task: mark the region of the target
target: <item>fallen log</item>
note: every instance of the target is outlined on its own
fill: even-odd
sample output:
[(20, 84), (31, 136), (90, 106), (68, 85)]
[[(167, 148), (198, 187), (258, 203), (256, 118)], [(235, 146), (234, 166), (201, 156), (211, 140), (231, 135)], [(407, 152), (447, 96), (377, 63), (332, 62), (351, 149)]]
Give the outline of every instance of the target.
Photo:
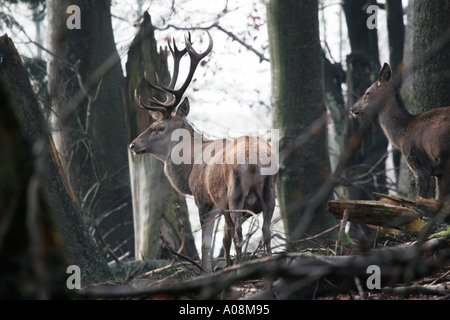
[(396, 195), (389, 195), (378, 193), (374, 193), (372, 194), (380, 198), (381, 198), (380, 202), (390, 203), (397, 206), (407, 207), (413, 210), (419, 214), (423, 216), (431, 217), (435, 217), (439, 212), (450, 213), (450, 204), (447, 202), (441, 202), (434, 199), (426, 199), (419, 197), (414, 200), (412, 200)]
[(198, 299), (216, 299), (221, 292), (237, 282), (256, 277), (261, 277), (269, 283), (273, 283), (269, 288), (255, 295), (253, 299), (289, 299), (293, 298), (310, 299), (322, 295), (344, 292), (355, 289), (355, 277), (359, 278), (365, 289), (366, 280), (371, 274), (367, 271), (369, 266), (375, 265), (380, 268), (380, 284), (382, 288), (387, 285), (392, 286), (399, 282), (408, 282), (428, 274), (449, 263), (448, 256), (441, 257), (427, 261), (421, 258), (426, 254), (430, 254), (443, 245), (447, 245), (447, 237), (427, 241), (419, 245), (406, 245), (374, 250), (364, 256), (323, 256), (314, 254), (288, 253), (254, 260), (227, 268), (223, 270), (184, 281), (175, 281), (171, 279), (156, 282), (152, 285), (143, 289), (137, 289), (131, 284), (123, 286), (112, 285), (92, 287), (79, 292), (80, 298), (105, 298), (109, 299), (128, 298), (150, 298), (163, 295), (167, 298), (174, 299), (186, 294), (190, 295), (194, 294)]
[[(448, 251), (430, 260), (423, 259), (439, 249), (449, 245), (448, 236), (429, 240), (421, 244), (409, 245), (403, 245), (373, 250), (368, 255), (332, 256), (306, 255), (299, 255), (284, 266), (281, 277), (267, 289), (249, 298), (253, 300), (263, 299), (267, 300), (274, 299), (280, 300), (289, 299), (309, 299), (352, 291), (358, 292), (362, 289), (366, 292), (374, 290), (383, 290), (386, 286), (391, 287), (401, 283), (407, 283), (431, 274), (443, 267), (448, 269), (450, 258)], [(378, 266), (380, 280), (378, 288), (368, 286), (371, 274), (369, 267)], [(358, 283), (361, 287), (357, 289)]]
[(343, 217), (345, 209), (348, 211), (348, 221), (355, 223), (400, 229), (406, 231), (416, 231), (424, 225), (421, 220), (421, 216), (418, 212), (411, 208), (389, 204), (379, 201), (355, 200), (333, 200), (328, 202), (328, 206), (327, 210), (337, 219), (341, 220)]
[(355, 223), (384, 227), (388, 232), (390, 228), (401, 230), (405, 232), (413, 232), (421, 230), (425, 225), (423, 218), (432, 218), (450, 223), (450, 204), (447, 202), (440, 202), (433, 199), (426, 199), (419, 197), (414, 200), (412, 200), (396, 195), (389, 195), (378, 193), (372, 193), (381, 199), (377, 201), (355, 200), (333, 200), (328, 202), (328, 211), (335, 216), (336, 219), (342, 220), (346, 209), (348, 213), (348, 221)]

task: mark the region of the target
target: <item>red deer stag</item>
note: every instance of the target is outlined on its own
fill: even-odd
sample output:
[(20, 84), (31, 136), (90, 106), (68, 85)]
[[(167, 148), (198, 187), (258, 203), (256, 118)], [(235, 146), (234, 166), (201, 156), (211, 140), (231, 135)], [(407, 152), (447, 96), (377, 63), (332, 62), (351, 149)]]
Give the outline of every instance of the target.
[(368, 88), (365, 93), (351, 108), (352, 113), (357, 116), (366, 115), (378, 115), (379, 122), (385, 134), (394, 147), (400, 150), (415, 178), (418, 197), (428, 198), (431, 176), (436, 177), (436, 199), (443, 200), (445, 195), (449, 194), (450, 188), (450, 106), (433, 109), (413, 116), (407, 109), (398, 89), (391, 78), (393, 74), (390, 67), (386, 62), (380, 71), (379, 79)]
[[(208, 271), (212, 271), (211, 241), (215, 218), (220, 212), (225, 215), (225, 229), (223, 241), (226, 263), (230, 265), (230, 248), (233, 237), (236, 250), (236, 260), (240, 261), (242, 253), (241, 249), (243, 241), (241, 227), (245, 212), (250, 211), (256, 213), (263, 212), (263, 224), (262, 229), (264, 243), (267, 253), (271, 255), (270, 236), (270, 226), (275, 204), (275, 195), (276, 171), (264, 175), (263, 170), (274, 166), (276, 160), (269, 144), (258, 137), (241, 137), (229, 142), (225, 139), (208, 140), (195, 130), (186, 119), (189, 112), (189, 102), (187, 98), (182, 99), (184, 93), (191, 81), (197, 66), (201, 60), (209, 54), (213, 46), (212, 38), (208, 32), (210, 42), (206, 52), (199, 54), (193, 49), (190, 38), (185, 38), (186, 49), (178, 51), (174, 41), (174, 48), (169, 47), (174, 59), (174, 66), (172, 79), (167, 87), (160, 84), (157, 76), (157, 85), (150, 83), (145, 75), (146, 82), (150, 87), (166, 94), (166, 100), (163, 102), (153, 98), (149, 100), (152, 105), (145, 105), (135, 91), (135, 97), (137, 105), (148, 110), (155, 121), (131, 143), (130, 150), (136, 154), (149, 153), (164, 162), (165, 173), (173, 186), (181, 193), (193, 195), (199, 211), (202, 233), (202, 264)], [(184, 83), (178, 90), (174, 89), (177, 79), (180, 60), (187, 52), (190, 58), (190, 70)], [(260, 160), (270, 158), (270, 163)]]

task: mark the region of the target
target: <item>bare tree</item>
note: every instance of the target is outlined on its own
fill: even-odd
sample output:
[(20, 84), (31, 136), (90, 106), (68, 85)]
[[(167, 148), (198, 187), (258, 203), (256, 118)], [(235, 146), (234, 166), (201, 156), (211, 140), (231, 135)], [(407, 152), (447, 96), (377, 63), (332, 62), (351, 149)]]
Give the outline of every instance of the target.
[(0, 97), (2, 108), (0, 145), (3, 151), (0, 157), (0, 261), (1, 274), (0, 296), (10, 298), (37, 298), (64, 297), (66, 267), (72, 264), (79, 266), (83, 283), (88, 284), (96, 281), (109, 279), (110, 275), (106, 262), (88, 231), (70, 188), (65, 179), (46, 123), (29, 81), (28, 76), (12, 41), (6, 35), (0, 38), (0, 54), (3, 60), (0, 78)]
[[(84, 214), (87, 222), (94, 228), (96, 236), (109, 245), (110, 251), (115, 251), (121, 246), (124, 251), (118, 251), (117, 255), (132, 251), (132, 216), (127, 155), (127, 138), (124, 113), (123, 75), (113, 36), (111, 24), (110, 1), (67, 1), (47, 1), (49, 32), (49, 49), (53, 54), (49, 56), (48, 67), (49, 88), (53, 109), (55, 113), (55, 140), (68, 179), (76, 195), (78, 203)], [(66, 24), (68, 17), (66, 13), (70, 5), (78, 5), (81, 22), (80, 29), (69, 29)]]
[[(348, 183), (346, 196), (350, 199), (373, 199), (372, 192), (376, 191), (382, 193), (386, 192), (385, 162), (380, 160), (386, 154), (388, 143), (378, 123), (372, 118), (367, 117), (361, 120), (354, 120), (349, 114), (345, 136), (346, 143), (356, 135), (364, 135), (360, 145), (350, 160), (346, 172)], [(367, 24), (368, 15), (365, 9), (368, 4), (375, 4), (375, 1), (357, 0), (358, 1), (344, 0), (343, 5), (351, 48), (351, 54), (347, 55), (347, 83), (348, 87), (347, 98), (347, 111), (354, 103), (377, 78), (380, 68), (377, 29), (368, 29)]]
[[(190, 225), (186, 199), (175, 190), (165, 176), (163, 163), (157, 159), (148, 155), (144, 156), (136, 156), (129, 154), (130, 165), (135, 235), (135, 259), (155, 259), (167, 256), (167, 250), (160, 238), (161, 233), (174, 250), (181, 250), (186, 255), (195, 259), (198, 257)], [(127, 101), (129, 118), (127, 122), (129, 126), (129, 141), (145, 130), (153, 120), (147, 111), (137, 106), (134, 97), (134, 91), (137, 89), (146, 96), (160, 96), (160, 92), (150, 89), (145, 83), (143, 70), (147, 71), (148, 76), (153, 80), (157, 72), (162, 83), (168, 83), (169, 75), (167, 63), (167, 50), (158, 52), (150, 15), (146, 12), (143, 17), (141, 27), (132, 44), (128, 53), (127, 70)]]
[[(324, 101), (322, 59), (319, 37), (318, 1), (300, 1), (271, 0), (267, 7), (271, 66), (272, 70), (272, 95), (274, 127), (280, 129), (280, 167), (277, 190), (277, 195), (285, 222), (285, 228), (291, 244), (307, 235), (316, 234), (328, 228), (334, 220), (327, 214), (324, 201), (312, 216), (305, 213), (311, 199), (330, 175), (330, 165), (327, 144), (326, 110)], [(303, 228), (304, 232), (299, 233), (298, 228)], [(308, 138), (303, 140), (306, 134)]]
[[(450, 90), (448, 85), (450, 77), (450, 27), (448, 22), (448, 18), (450, 14), (450, 1), (440, 1), (431, 3), (421, 0), (414, 0), (414, 22), (415, 26), (413, 38), (413, 67), (412, 94), (412, 103), (411, 108), (414, 113), (420, 113), (431, 109), (448, 106), (450, 105)], [(434, 198), (434, 192), (428, 195)], [(447, 170), (446, 174), (450, 175)]]

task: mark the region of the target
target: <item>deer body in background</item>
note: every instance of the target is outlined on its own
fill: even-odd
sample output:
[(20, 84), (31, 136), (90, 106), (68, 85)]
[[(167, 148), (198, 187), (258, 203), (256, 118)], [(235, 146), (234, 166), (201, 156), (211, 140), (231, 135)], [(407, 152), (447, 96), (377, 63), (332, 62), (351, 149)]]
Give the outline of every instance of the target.
[[(198, 64), (212, 49), (212, 39), (208, 32), (210, 43), (208, 49), (202, 54), (196, 53), (191, 44), (190, 37), (185, 39), (186, 47), (184, 51), (169, 47), (174, 58), (173, 75), (170, 84), (166, 87), (160, 84), (154, 85), (145, 78), (149, 86), (166, 94), (166, 101), (162, 102), (155, 99), (149, 99), (152, 105), (145, 105), (135, 91), (136, 103), (141, 107), (147, 109), (155, 120), (148, 129), (141, 134), (131, 143), (130, 150), (136, 154), (149, 153), (163, 161), (166, 175), (172, 184), (180, 193), (193, 195), (199, 211), (202, 233), (202, 264), (208, 271), (212, 270), (212, 259), (211, 246), (215, 217), (222, 212), (225, 217), (225, 229), (223, 241), (226, 264), (231, 265), (230, 248), (233, 238), (235, 243), (237, 262), (242, 258), (242, 224), (246, 210), (256, 213), (263, 212), (263, 224), (262, 229), (264, 243), (267, 253), (271, 255), (270, 234), (270, 225), (275, 205), (275, 194), (276, 172), (265, 175), (261, 172), (269, 166), (273, 166), (276, 160), (269, 144), (260, 138), (246, 136), (230, 141), (225, 139), (213, 140), (206, 139), (193, 128), (186, 119), (190, 108), (188, 99), (181, 100), (191, 80)], [(179, 90), (174, 89), (178, 74), (180, 60), (187, 52), (191, 60), (189, 75)], [(268, 156), (272, 162), (259, 161)], [(178, 139), (184, 137), (182, 144)]]
[(434, 109), (415, 115), (411, 114), (406, 108), (399, 90), (391, 79), (392, 72), (390, 67), (386, 62), (380, 71), (379, 80), (371, 85), (364, 94), (353, 106), (351, 110), (356, 116), (377, 114), (379, 122), (385, 134), (394, 147), (400, 150), (414, 176), (419, 197), (427, 198), (430, 190), (430, 180), (432, 176), (436, 177), (436, 199), (443, 200), (450, 192), (450, 107), (443, 107)]

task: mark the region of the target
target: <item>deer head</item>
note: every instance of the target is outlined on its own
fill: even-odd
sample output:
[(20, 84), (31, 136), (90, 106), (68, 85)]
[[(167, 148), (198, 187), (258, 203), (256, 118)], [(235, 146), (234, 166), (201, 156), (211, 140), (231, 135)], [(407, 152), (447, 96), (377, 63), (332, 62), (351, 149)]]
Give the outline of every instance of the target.
[(380, 112), (383, 106), (387, 96), (389, 96), (394, 89), (390, 82), (391, 82), (392, 72), (389, 64), (385, 63), (382, 68), (380, 72), (378, 81), (374, 82), (365, 92), (363, 96), (355, 103), (351, 109), (351, 111), (355, 116), (359, 116), (366, 115), (372, 116)]
[[(169, 48), (174, 59), (174, 66), (172, 78), (168, 86), (161, 85), (157, 74), (156, 73), (157, 85), (153, 85), (148, 79), (146, 73), (144, 73), (146, 84), (151, 88), (159, 91), (165, 93), (167, 99), (163, 102), (153, 98), (149, 99), (150, 105), (143, 103), (141, 98), (135, 90), (135, 99), (138, 106), (147, 110), (155, 121), (151, 125), (151, 126), (136, 138), (130, 145), (131, 151), (137, 154), (150, 153), (162, 160), (166, 159), (176, 141), (171, 141), (172, 133), (177, 129), (186, 128), (188, 125), (185, 119), (189, 112), (189, 102), (187, 98), (182, 99), (184, 94), (192, 79), (199, 62), (211, 52), (213, 45), (213, 41), (211, 35), (207, 31), (209, 38), (209, 45), (205, 52), (199, 54), (193, 49), (190, 34), (185, 39), (185, 49), (181, 50), (177, 48), (174, 40), (174, 47), (173, 50), (169, 42)], [(175, 90), (179, 69), (179, 64), (181, 59), (187, 52), (190, 58), (190, 67), (189, 72), (185, 81), (179, 89)]]

